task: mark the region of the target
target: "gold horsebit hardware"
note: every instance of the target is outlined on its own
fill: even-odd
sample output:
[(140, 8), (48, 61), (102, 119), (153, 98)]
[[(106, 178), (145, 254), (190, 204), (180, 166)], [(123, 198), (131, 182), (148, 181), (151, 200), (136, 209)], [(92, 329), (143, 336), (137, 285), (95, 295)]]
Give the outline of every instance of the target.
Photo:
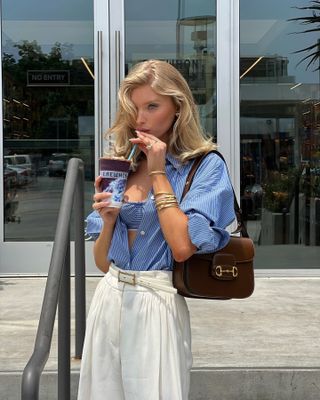
[(232, 277), (236, 278), (238, 275), (238, 270), (236, 266), (234, 266), (231, 268), (223, 268), (223, 266), (219, 265), (215, 267), (216, 273), (216, 274), (218, 277), (222, 277), (223, 275), (227, 273), (228, 274), (232, 273)]

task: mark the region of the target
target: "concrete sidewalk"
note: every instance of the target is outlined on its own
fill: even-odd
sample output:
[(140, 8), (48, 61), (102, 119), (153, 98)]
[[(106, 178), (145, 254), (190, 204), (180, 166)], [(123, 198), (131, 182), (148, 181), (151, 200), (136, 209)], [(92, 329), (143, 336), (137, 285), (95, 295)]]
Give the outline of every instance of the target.
[[(320, 277), (271, 278), (257, 277), (255, 292), (250, 298), (244, 300), (212, 301), (188, 300), (192, 324), (194, 368), (192, 374), (192, 387), (190, 400), (206, 399), (237, 400), (243, 399), (268, 400), (294, 399), (299, 400), (319, 400), (320, 394)], [(1, 342), (0, 355), (0, 398), (10, 400), (20, 398), (20, 385), (21, 373), (32, 352), (46, 282), (45, 278), (9, 278), (1, 277), (0, 282), (0, 338)], [(57, 366), (56, 333), (53, 339), (52, 349), (41, 385), (54, 380)], [(87, 301), (88, 307), (99, 278), (89, 277), (87, 281)], [(77, 378), (80, 362), (72, 360), (73, 384), (76, 388)], [(54, 395), (42, 388), (43, 399), (55, 399)]]

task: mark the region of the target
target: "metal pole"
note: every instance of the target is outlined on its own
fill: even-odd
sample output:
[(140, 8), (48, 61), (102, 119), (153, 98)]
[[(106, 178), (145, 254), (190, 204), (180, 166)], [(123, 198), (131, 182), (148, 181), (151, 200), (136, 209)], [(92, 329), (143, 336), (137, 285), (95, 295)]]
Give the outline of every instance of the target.
[(75, 284), (75, 359), (81, 359), (86, 325), (86, 305), (85, 282), (85, 250), (84, 227), (84, 173), (83, 162), (78, 169), (78, 174), (77, 187), (74, 200), (75, 208)]
[(62, 273), (60, 287), (58, 311), (58, 400), (70, 400), (70, 228), (69, 230), (68, 245), (65, 258), (64, 267)]
[[(50, 350), (57, 305), (60, 293), (59, 308), (60, 315), (58, 329), (59, 335), (58, 344), (60, 355), (58, 363), (58, 380), (59, 400), (70, 399), (70, 321), (68, 326), (66, 321), (70, 320), (70, 236), (69, 231), (73, 201), (78, 173), (78, 167), (83, 171), (83, 162), (79, 159), (73, 158), (69, 162), (62, 198), (60, 206), (55, 237), (45, 291), (33, 353), (23, 371), (21, 386), (21, 400), (38, 400), (39, 396), (39, 386), (41, 374), (48, 359)], [(62, 393), (65, 386), (65, 392), (69, 393), (66, 398)], [(64, 278), (62, 278), (62, 269), (64, 268)], [(65, 359), (61, 359), (61, 354), (65, 355)], [(83, 228), (81, 228), (81, 233), (83, 237)], [(65, 338), (69, 338), (66, 343)], [(83, 219), (83, 212), (82, 215), (80, 219)], [(65, 377), (65, 381), (61, 380)]]

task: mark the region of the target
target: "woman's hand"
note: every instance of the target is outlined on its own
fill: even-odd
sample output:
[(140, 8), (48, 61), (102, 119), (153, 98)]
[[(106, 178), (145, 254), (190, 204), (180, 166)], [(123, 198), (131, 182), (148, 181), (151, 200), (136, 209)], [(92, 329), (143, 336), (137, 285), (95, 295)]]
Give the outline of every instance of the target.
[(155, 171), (165, 171), (165, 158), (167, 149), (167, 145), (156, 137), (150, 134), (144, 133), (146, 132), (136, 131), (138, 137), (130, 139), (131, 142), (138, 145), (141, 150), (145, 153), (147, 158), (148, 172)]
[(95, 180), (94, 187), (95, 185), (96, 192), (93, 197), (94, 202), (92, 206), (93, 209), (98, 212), (105, 223), (114, 223), (120, 211), (120, 208), (110, 207), (110, 202), (111, 204), (110, 198), (112, 194), (108, 192), (101, 192), (100, 188), (102, 177), (98, 176)]

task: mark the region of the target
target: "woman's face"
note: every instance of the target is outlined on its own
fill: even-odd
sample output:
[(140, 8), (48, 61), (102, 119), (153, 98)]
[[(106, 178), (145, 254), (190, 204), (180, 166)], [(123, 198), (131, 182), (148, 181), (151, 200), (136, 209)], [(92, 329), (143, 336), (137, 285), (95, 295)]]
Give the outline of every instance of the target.
[(135, 130), (142, 131), (151, 134), (160, 139), (166, 142), (172, 131), (172, 127), (174, 122), (177, 109), (171, 97), (158, 94), (152, 89), (150, 85), (143, 85), (133, 90), (131, 94), (131, 99), (135, 106), (137, 111), (137, 116)]

